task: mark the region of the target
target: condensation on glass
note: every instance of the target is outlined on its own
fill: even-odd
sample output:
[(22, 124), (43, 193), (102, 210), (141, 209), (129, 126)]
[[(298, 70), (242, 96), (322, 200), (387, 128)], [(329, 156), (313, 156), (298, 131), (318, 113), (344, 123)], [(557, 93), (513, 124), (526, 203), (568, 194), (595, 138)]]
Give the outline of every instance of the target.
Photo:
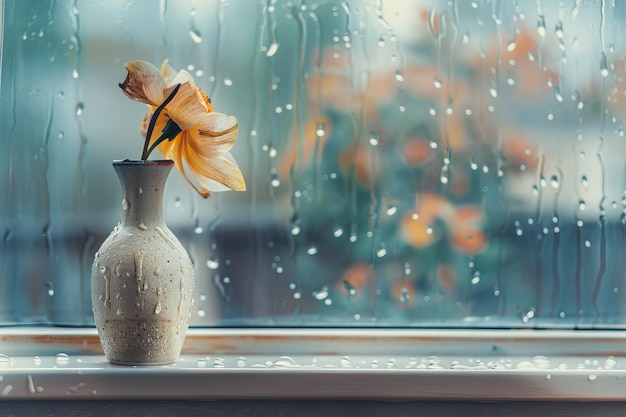
[(143, 141), (138, 129), (145, 107), (126, 98), (116, 85), (125, 78), (124, 65), (135, 58), (188, 70), (211, 99), (217, 111), (238, 116), (239, 140), (233, 151), (247, 180), (248, 192), (218, 193), (203, 201), (176, 172), (169, 181), (164, 204), (167, 222), (188, 249), (194, 263), (197, 284), (191, 324), (202, 326), (371, 326), (602, 327), (626, 325), (624, 273), (626, 205), (623, 120), (626, 115), (625, 6), (623, 1), (320, 1), (158, 1), (106, 0), (97, 2), (5, 0), (0, 103), (0, 324), (93, 325), (88, 277), (95, 250), (119, 220), (121, 192), (110, 162), (115, 159), (139, 158)]

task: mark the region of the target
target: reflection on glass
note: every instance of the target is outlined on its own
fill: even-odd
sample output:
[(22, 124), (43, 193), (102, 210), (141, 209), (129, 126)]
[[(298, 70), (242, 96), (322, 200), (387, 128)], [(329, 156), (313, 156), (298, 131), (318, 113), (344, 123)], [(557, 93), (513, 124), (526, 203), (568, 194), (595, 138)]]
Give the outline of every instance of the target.
[(88, 285), (92, 254), (118, 219), (120, 192), (110, 161), (131, 156), (142, 146), (139, 125), (144, 109), (126, 99), (116, 86), (125, 76), (124, 64), (137, 58), (159, 64), (166, 57), (174, 67), (188, 70), (211, 99), (217, 111), (238, 116), (240, 137), (233, 153), (249, 183), (246, 193), (216, 194), (205, 202), (173, 174), (166, 192), (166, 217), (194, 260), (197, 286), (192, 325), (319, 326), (449, 326), (526, 327), (623, 326), (625, 225), (624, 145), (625, 85), (624, 4), (619, 2), (434, 1), (430, 3), (395, 1), (251, 1), (174, 2), (106, 1), (86, 3), (59, 1), (5, 2), (4, 54), (0, 92), (1, 149), (0, 212), (0, 324), (93, 324)]

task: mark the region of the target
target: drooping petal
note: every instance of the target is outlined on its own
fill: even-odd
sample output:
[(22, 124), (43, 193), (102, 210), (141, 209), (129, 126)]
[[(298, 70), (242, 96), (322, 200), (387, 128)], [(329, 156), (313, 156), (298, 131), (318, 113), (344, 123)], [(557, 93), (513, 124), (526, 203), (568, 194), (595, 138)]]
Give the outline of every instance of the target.
[(176, 141), (172, 142), (172, 147), (170, 151), (171, 156), (174, 161), (176, 167), (181, 173), (185, 179), (198, 193), (202, 197), (207, 199), (210, 195), (210, 190), (203, 188), (199, 188), (191, 181), (186, 172), (182, 158), (183, 154), (184, 143), (182, 140), (177, 142)]
[[(195, 125), (199, 124), (208, 111), (207, 107), (198, 89), (191, 84), (187, 82), (179, 86), (179, 90), (166, 107), (169, 117), (183, 130), (188, 129)], [(165, 96), (168, 97), (176, 86), (168, 87), (164, 92)]]
[(163, 77), (157, 68), (145, 61), (132, 61), (126, 67), (128, 73), (126, 79), (120, 86), (125, 94), (130, 98), (153, 106), (159, 106), (164, 100), (163, 91), (167, 86)]
[(190, 169), (199, 182), (204, 186), (202, 182), (206, 178), (217, 182), (225, 186), (229, 189), (240, 191), (245, 191), (246, 187), (243, 175), (230, 155), (226, 154), (215, 158), (204, 158), (194, 153), (191, 147), (183, 146), (183, 157), (186, 161)]
[(171, 85), (170, 82), (174, 77), (177, 73), (175, 69), (172, 68), (169, 64), (169, 60), (165, 59), (161, 67), (161, 73), (165, 81), (168, 86)]
[[(243, 189), (232, 188), (221, 183), (215, 180), (202, 176), (195, 172), (194, 175), (202, 187), (215, 192), (228, 191), (232, 190), (241, 191), (245, 191), (245, 182), (243, 182), (243, 177), (242, 175)], [(238, 169), (238, 165), (235, 160), (230, 153), (226, 153), (220, 157), (228, 161)], [(215, 161), (215, 158), (210, 160)]]
[(189, 83), (193, 88), (197, 88), (197, 87), (193, 78), (186, 70), (181, 70), (176, 73), (175, 73), (173, 77), (168, 80), (168, 87), (174, 86), (178, 84), (180, 84)]
[(148, 110), (144, 116), (144, 117), (140, 124), (140, 130), (141, 136), (145, 138), (147, 133), (147, 129), (151, 118), (152, 118), (153, 112), (153, 108), (152, 106), (148, 106)]
[(193, 151), (202, 157), (207, 158), (217, 157), (222, 155), (230, 150), (237, 140), (238, 130), (237, 119), (233, 116), (228, 116), (224, 114), (213, 112), (205, 115), (199, 124), (189, 129), (190, 140), (189, 144)]

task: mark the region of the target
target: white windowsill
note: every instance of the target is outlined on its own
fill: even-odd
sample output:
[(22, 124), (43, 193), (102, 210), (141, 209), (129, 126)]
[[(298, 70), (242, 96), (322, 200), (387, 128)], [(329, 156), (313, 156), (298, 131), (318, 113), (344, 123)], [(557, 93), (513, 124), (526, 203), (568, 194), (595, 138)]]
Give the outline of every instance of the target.
[(425, 400), (515, 401), (522, 400), (553, 401), (626, 401), (626, 334), (616, 331), (441, 330), (345, 329), (189, 329), (183, 353), (177, 363), (165, 366), (129, 367), (111, 365), (104, 359), (95, 329), (25, 328), (2, 328), (0, 334), (0, 364), (0, 400), (73, 399), (161, 399), (191, 400), (252, 399), (305, 400), (318, 399), (414, 401)]

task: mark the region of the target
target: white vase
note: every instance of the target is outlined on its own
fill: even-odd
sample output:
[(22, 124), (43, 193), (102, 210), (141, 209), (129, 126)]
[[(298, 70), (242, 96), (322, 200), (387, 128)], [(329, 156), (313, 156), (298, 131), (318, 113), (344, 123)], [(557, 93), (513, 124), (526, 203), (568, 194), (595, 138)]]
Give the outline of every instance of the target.
[(124, 161), (113, 161), (114, 168), (120, 180), (124, 195), (122, 202), (122, 220), (105, 241), (95, 255), (91, 281), (92, 299), (95, 322), (105, 355), (111, 363), (126, 365), (150, 365), (171, 363), (177, 360), (180, 354), (188, 324), (194, 286), (193, 267), (188, 255), (179, 241), (167, 227), (163, 219), (163, 190), (174, 161), (167, 160), (159, 161)]

